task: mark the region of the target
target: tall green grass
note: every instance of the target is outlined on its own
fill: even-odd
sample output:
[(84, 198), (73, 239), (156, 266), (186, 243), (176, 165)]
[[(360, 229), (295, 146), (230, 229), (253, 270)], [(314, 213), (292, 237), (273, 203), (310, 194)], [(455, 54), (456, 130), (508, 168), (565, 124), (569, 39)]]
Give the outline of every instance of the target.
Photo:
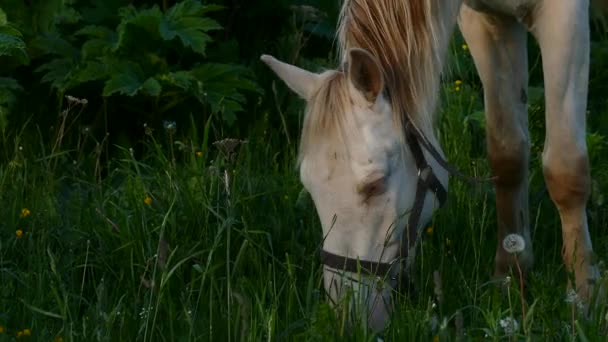
[[(296, 141), (287, 146), (284, 131), (272, 129), (262, 119), (246, 136), (230, 137), (247, 140), (230, 151), (210, 141), (210, 127), (149, 127), (144, 143), (146, 152), (140, 157), (124, 145), (114, 159), (106, 160), (107, 140), (97, 140), (85, 129), (79, 128), (77, 114), (81, 104), (68, 99), (66, 115), (58, 115), (57, 127), (66, 128), (51, 141), (40, 139), (37, 132), (44, 129), (31, 122), (2, 147), (10, 162), (0, 166), (0, 341), (24, 340), (49, 341), (291, 341), (318, 340), (371, 341), (376, 337), (362, 327), (349, 325), (343, 315), (335, 315), (326, 302), (318, 256), (322, 233), (312, 202), (300, 185), (295, 165)], [(522, 317), (520, 286), (513, 277), (503, 294), (491, 277), (496, 240), (493, 188), (487, 184), (475, 186), (451, 180), (448, 205), (437, 213), (430, 230), (426, 228), (415, 268), (415, 281), (420, 293), (414, 298), (399, 297), (397, 310), (383, 338), (396, 341), (509, 340), (604, 341), (608, 328), (607, 306), (599, 306), (590, 319), (583, 319), (566, 299), (566, 273), (561, 263), (561, 233), (558, 215), (543, 189), (538, 154), (533, 154), (530, 209), (536, 265), (529, 276), (525, 294), (526, 316)], [(475, 77), (471, 58), (456, 39), (451, 52), (451, 73), (444, 81), (438, 133), (449, 160), (469, 175), (489, 175), (484, 149), (481, 87)], [(593, 168), (597, 186), (589, 209), (592, 236), (599, 261), (607, 258), (608, 236), (603, 232), (608, 223), (605, 205), (597, 199), (608, 183), (604, 170)], [(605, 164), (602, 134), (590, 151), (596, 166)], [(510, 335), (500, 323), (511, 317), (519, 322), (517, 332)], [(531, 116), (542, 115), (542, 104), (531, 103)], [(593, 113), (606, 116), (607, 108)], [(533, 135), (543, 131), (533, 127)], [(457, 90), (454, 81), (462, 81)]]

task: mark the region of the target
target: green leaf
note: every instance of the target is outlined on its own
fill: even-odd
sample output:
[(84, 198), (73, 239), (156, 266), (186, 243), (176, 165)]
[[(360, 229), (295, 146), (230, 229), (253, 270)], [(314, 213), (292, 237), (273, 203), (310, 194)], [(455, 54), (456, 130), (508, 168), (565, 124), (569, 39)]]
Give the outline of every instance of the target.
[(8, 77), (0, 77), (0, 88), (8, 89), (13, 90), (22, 90), (22, 88), (19, 84), (18, 81), (12, 78)]
[(197, 80), (195, 76), (189, 71), (178, 71), (174, 72), (168, 73), (159, 77), (160, 80), (169, 84), (185, 90), (192, 89), (193, 85)]
[(241, 65), (214, 63), (207, 63), (192, 70), (192, 74), (199, 80), (215, 87), (235, 90), (240, 89), (261, 93), (261, 90), (251, 79), (253, 75), (249, 69)]
[(81, 14), (75, 9), (71, 7), (62, 6), (58, 12), (54, 19), (55, 25), (68, 24), (75, 24), (79, 22), (82, 18)]
[(41, 82), (46, 83), (51, 83), (51, 86), (61, 91), (65, 90), (71, 74), (75, 68), (75, 64), (73, 58), (58, 58), (42, 65), (35, 70), (37, 72), (45, 72), (44, 76), (42, 77)]
[(209, 105), (214, 113), (221, 113), (223, 120), (230, 125), (236, 121), (236, 113), (243, 110), (243, 104), (247, 101), (241, 91), (249, 91), (261, 93), (261, 89), (251, 80), (251, 73), (249, 69), (242, 66), (227, 64), (209, 63), (198, 67), (192, 70), (191, 74), (196, 77), (198, 86), (194, 90), (194, 95), (201, 103)]
[(131, 62), (120, 62), (112, 71), (109, 79), (105, 84), (103, 92), (103, 96), (110, 96), (117, 93), (129, 96), (134, 96), (140, 92), (152, 96), (158, 96), (162, 90), (161, 84), (153, 77), (146, 78), (142, 69), (138, 64)]
[(23, 89), (15, 79), (8, 77), (0, 77), (0, 105), (9, 105), (15, 102), (16, 98), (15, 97), (15, 91), (20, 91)]
[(88, 25), (75, 32), (74, 35), (79, 36), (95, 37), (96, 38), (105, 39), (114, 35), (114, 31), (113, 31), (108, 28), (104, 26), (92, 25)]
[(79, 56), (79, 50), (57, 32), (53, 32), (45, 34), (39, 36), (32, 42), (32, 46), (37, 49), (41, 50), (45, 54), (55, 55), (67, 58), (71, 58), (77, 60)]
[(21, 63), (29, 63), (29, 58), (26, 51), (26, 46), (22, 38), (21, 33), (17, 29), (7, 25), (8, 26), (0, 26), (0, 56), (6, 56), (15, 57), (19, 59)]
[(207, 43), (212, 41), (210, 36), (205, 33), (212, 30), (217, 30), (222, 29), (222, 26), (212, 19), (201, 16), (208, 12), (222, 8), (218, 6), (206, 6), (197, 1), (191, 0), (186, 0), (175, 5), (168, 10), (161, 20), (159, 29), (162, 38), (167, 41), (172, 40), (177, 37), (185, 47), (190, 47), (194, 51), (204, 56)]
[(109, 69), (103, 62), (99, 61), (89, 61), (79, 68), (72, 74), (72, 78), (68, 87), (71, 88), (87, 82), (105, 79), (109, 76)]
[[(150, 34), (158, 35), (159, 25), (163, 16), (158, 6), (155, 6), (149, 9), (137, 10), (134, 6), (130, 5), (119, 9), (119, 15), (122, 19), (117, 28), (118, 36), (113, 50), (116, 51), (127, 43), (128, 39), (129, 29), (130, 26), (138, 27)], [(148, 37), (142, 37), (142, 39), (150, 39), (149, 35)]]
[(132, 62), (123, 62), (114, 69), (111, 76), (105, 84), (103, 91), (103, 96), (110, 96), (117, 93), (129, 96), (133, 96), (137, 94), (142, 87), (145, 80), (143, 73), (140, 66)]
[(161, 93), (162, 89), (162, 87), (159, 82), (155, 79), (151, 77), (144, 82), (142, 86), (142, 90), (149, 95), (153, 96), (157, 96)]

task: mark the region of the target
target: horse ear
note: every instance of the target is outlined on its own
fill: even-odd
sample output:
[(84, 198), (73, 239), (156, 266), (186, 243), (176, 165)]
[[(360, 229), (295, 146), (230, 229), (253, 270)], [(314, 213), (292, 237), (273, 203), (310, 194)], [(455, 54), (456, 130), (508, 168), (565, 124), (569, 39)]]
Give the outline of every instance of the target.
[(367, 51), (359, 48), (353, 48), (349, 50), (348, 71), (348, 77), (351, 83), (357, 90), (361, 92), (366, 99), (371, 103), (375, 103), (377, 98), (384, 89), (384, 81), (380, 65), (377, 59)]
[(287, 63), (278, 60), (272, 56), (268, 55), (262, 55), (260, 59), (272, 69), (277, 75), (280, 78), (284, 81), (289, 88), (305, 100), (311, 99), (310, 98), (319, 85), (320, 81), (320, 76), (316, 74)]

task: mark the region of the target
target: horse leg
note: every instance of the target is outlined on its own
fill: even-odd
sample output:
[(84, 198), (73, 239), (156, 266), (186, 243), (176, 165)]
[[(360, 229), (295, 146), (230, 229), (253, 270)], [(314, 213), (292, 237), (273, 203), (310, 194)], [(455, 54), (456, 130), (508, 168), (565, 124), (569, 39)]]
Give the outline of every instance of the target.
[(560, 1), (543, 1), (536, 11), (531, 31), (539, 43), (542, 55), (546, 103), (546, 135), (542, 159), (544, 176), (550, 196), (557, 208), (561, 219), (563, 243), (562, 254), (565, 267), (575, 277), (575, 288), (583, 299), (589, 299), (592, 283), (599, 278), (598, 268), (594, 265), (592, 245), (587, 225), (586, 204), (590, 191), (590, 169), (586, 143), (586, 108), (590, 52), (589, 21), (588, 15), (589, 5), (588, 0), (562, 0)]
[(491, 169), (495, 179), (496, 201), (498, 233), (498, 244), (495, 257), (495, 276), (500, 277), (507, 275), (516, 262), (515, 256), (504, 250), (502, 240), (509, 234), (517, 234), (523, 237), (525, 242), (525, 250), (517, 255), (517, 262), (524, 272), (532, 266), (533, 258), (528, 209), (528, 170), (530, 147), (527, 112), (527, 97), (528, 69), (526, 39), (527, 30), (514, 19), (478, 12), (463, 4), (459, 18), (459, 27), (467, 42), (483, 86), (486, 122), (486, 141)]

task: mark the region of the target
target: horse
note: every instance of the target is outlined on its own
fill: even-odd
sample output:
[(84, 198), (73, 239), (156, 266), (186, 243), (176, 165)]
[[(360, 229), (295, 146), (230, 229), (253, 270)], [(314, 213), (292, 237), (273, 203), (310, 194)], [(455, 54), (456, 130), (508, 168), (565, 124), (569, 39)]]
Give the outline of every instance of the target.
[(319, 73), (308, 71), (265, 54), (260, 57), (287, 86), (306, 102), (297, 162), (302, 183), (313, 199), (324, 235), (321, 255), (325, 289), (332, 304), (338, 306), (351, 290), (361, 301), (355, 307), (366, 325), (378, 331), (385, 327), (393, 308), (392, 291), (407, 282), (407, 275), (414, 260), (419, 231), (446, 199), (449, 175), (445, 157), (434, 131), (435, 115), (447, 48), (454, 30), (458, 26), (467, 44), (483, 86), (486, 123), (486, 145), (496, 196), (498, 242), (494, 262), (494, 277), (505, 277), (515, 265), (515, 260), (500, 242), (511, 234), (521, 237), (524, 243), (516, 261), (525, 274), (534, 263), (528, 207), (528, 169), (530, 150), (527, 110), (528, 65), (526, 40), (528, 31), (537, 40), (542, 54), (546, 108), (546, 136), (542, 157), (544, 178), (549, 195), (560, 216), (563, 240), (562, 255), (566, 270), (574, 274), (574, 282), (567, 283), (585, 300), (590, 300), (599, 272), (593, 260), (593, 250), (587, 223), (586, 204), (590, 191), (590, 167), (586, 144), (586, 104), (590, 55), (589, 0), (465, 0), (453, 1), (431, 0), (345, 0), (342, 6), (337, 33), (340, 63), (337, 68)]

